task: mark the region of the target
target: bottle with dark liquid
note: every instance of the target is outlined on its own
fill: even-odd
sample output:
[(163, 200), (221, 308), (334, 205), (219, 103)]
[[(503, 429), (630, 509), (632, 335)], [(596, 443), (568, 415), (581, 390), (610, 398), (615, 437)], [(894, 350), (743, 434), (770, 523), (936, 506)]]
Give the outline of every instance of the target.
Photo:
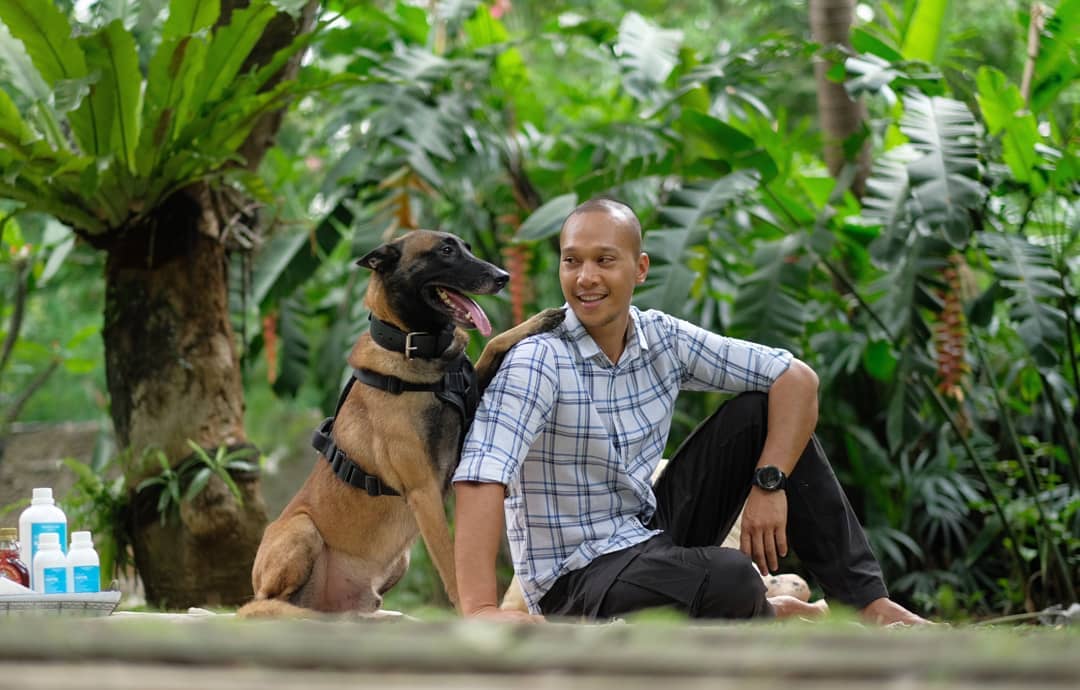
[(20, 559), (18, 536), (18, 530), (14, 528), (0, 528), (0, 577), (11, 580), (25, 587), (29, 587), (30, 578), (29, 569)]

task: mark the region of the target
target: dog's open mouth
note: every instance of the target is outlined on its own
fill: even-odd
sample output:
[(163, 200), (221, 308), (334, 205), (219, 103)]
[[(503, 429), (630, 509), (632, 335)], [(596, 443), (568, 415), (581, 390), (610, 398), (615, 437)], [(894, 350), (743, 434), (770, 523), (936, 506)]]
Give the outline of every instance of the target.
[(465, 328), (476, 328), (485, 338), (492, 334), (492, 327), (486, 314), (476, 302), (467, 296), (453, 289), (442, 286), (434, 286), (433, 291), (437, 303), (448, 312), (456, 325)]

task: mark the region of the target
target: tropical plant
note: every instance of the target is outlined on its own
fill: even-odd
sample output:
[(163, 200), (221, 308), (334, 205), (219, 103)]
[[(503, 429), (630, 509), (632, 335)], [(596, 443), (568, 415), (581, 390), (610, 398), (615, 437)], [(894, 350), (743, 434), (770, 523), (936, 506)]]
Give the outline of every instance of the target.
[[(141, 56), (136, 35), (126, 29), (128, 3), (92, 3), (92, 25), (77, 35), (67, 16), (55, 3), (1, 0), (0, 11), (7, 81), (0, 93), (0, 197), (15, 201), (17, 214), (46, 213), (66, 224), (79, 239), (106, 253), (104, 337), (112, 419), (121, 448), (132, 450), (125, 472), (130, 488), (161, 470), (141, 450), (159, 447), (173, 470), (191, 454), (188, 438), (205, 447), (244, 444), (242, 388), (228, 312), (227, 252), (250, 249), (256, 224), (244, 192), (258, 188), (251, 173), (272, 141), (284, 106), (304, 89), (291, 76), (309, 38), (316, 3), (284, 0), (173, 0), (148, 57)], [(207, 510), (216, 518), (184, 523), (168, 539), (149, 538), (153, 524), (137, 524), (133, 535), (136, 561), (151, 602), (185, 606), (216, 598), (237, 603), (250, 595), (249, 568), (265, 519), (255, 499)], [(258, 479), (249, 478), (242, 488), (247, 499), (258, 497)], [(222, 559), (196, 547), (196, 541), (221, 548)], [(198, 576), (213, 567), (216, 576)]]

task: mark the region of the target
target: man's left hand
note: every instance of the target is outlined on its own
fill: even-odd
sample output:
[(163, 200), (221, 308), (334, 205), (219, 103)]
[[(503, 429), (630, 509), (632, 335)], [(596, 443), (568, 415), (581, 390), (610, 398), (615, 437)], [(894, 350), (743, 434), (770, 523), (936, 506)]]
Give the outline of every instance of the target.
[(786, 523), (787, 517), (787, 495), (783, 490), (769, 492), (755, 486), (751, 491), (744, 508), (741, 526), (740, 550), (751, 557), (763, 576), (779, 568), (778, 558), (787, 555)]

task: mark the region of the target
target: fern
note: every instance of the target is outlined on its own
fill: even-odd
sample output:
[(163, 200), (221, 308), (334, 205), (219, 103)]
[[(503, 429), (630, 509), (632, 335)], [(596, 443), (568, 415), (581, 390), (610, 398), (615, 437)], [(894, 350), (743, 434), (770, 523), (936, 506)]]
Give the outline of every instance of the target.
[(1065, 346), (1065, 313), (1047, 301), (1061, 299), (1065, 295), (1060, 286), (1063, 281), (1047, 248), (1032, 243), (1023, 237), (992, 232), (984, 232), (979, 234), (979, 241), (988, 253), (992, 267), (1001, 280), (1001, 285), (1011, 292), (1007, 300), (1012, 318), (1016, 323), (1016, 330), (1038, 364), (1046, 369), (1056, 369), (1060, 361), (1059, 353)]

